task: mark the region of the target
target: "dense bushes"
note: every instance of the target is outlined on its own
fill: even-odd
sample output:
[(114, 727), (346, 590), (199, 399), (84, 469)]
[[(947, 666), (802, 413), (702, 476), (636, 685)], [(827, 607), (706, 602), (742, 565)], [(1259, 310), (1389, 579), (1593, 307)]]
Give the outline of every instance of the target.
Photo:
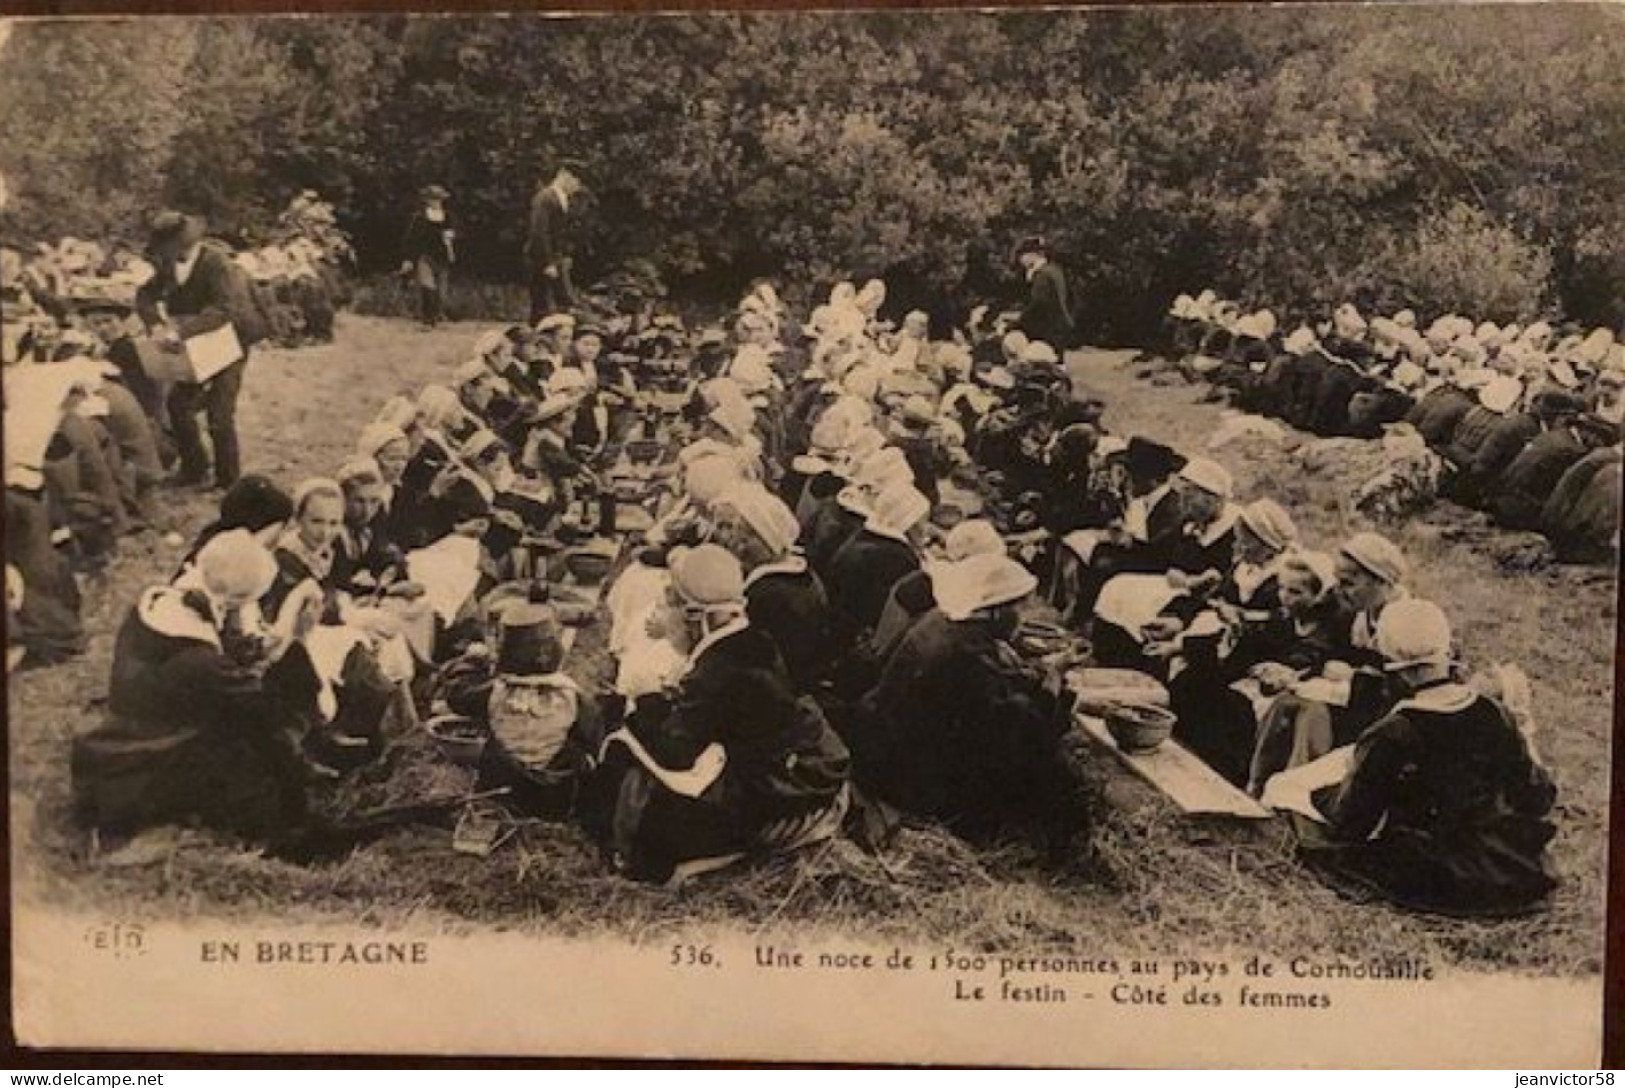
[(365, 266), (388, 268), (417, 187), (434, 180), (453, 190), (467, 275), (517, 280), (523, 207), (542, 174), (560, 155), (582, 160), (593, 188), (586, 245), (588, 273), (636, 252), (658, 260), (678, 290), (730, 299), (751, 275), (781, 271), (797, 284), (886, 271), (911, 299), (1015, 289), (1007, 249), (1020, 233), (1039, 230), (1056, 241), (1096, 336), (1140, 335), (1179, 291), (1204, 282), (1239, 298), (1304, 309), (1350, 299), (1526, 317), (1550, 308), (1592, 323), (1625, 320), (1625, 35), (1621, 11), (1598, 7), (1350, 8), (595, 18), (411, 18), (33, 23), (16, 26), (0, 63), (0, 164), (15, 192), (2, 226), (8, 239), (128, 232), (141, 209), (169, 201), (196, 208), (245, 241), (262, 237), (293, 193), (314, 187), (342, 208)]

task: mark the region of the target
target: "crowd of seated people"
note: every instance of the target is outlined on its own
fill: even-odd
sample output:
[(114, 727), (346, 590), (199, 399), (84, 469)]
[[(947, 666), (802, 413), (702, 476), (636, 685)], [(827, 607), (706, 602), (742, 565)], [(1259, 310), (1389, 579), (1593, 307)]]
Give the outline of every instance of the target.
[(1284, 335), (1271, 311), (1246, 312), (1206, 290), (1196, 297), (1181, 295), (1169, 309), (1166, 351), (1183, 360), (1246, 411), (1270, 414), (1317, 435), (1373, 438), (1401, 429), (1418, 437), (1438, 458), (1439, 472), (1426, 483), (1451, 501), (1484, 510), (1498, 526), (1546, 534), (1560, 560), (1609, 563), (1617, 553), (1621, 459), (1621, 424), (1625, 422), (1625, 347), (1608, 328), (1555, 327), (1545, 320), (1501, 326), (1449, 314), (1422, 327), (1412, 310), (1367, 319), (1352, 303), (1338, 307), (1327, 321), (1301, 325)]
[[(119, 636), (107, 725), (75, 746), (76, 786), (86, 820), (111, 830), (185, 818), (280, 842), (311, 831), (313, 785), (382, 758), (402, 721), (452, 714), (484, 730), (479, 777), (518, 816), (577, 821), (626, 876), (661, 882), (860, 830), (877, 847), (902, 821), (929, 820), (969, 839), (1020, 837), (1062, 859), (1088, 835), (1088, 801), (1072, 736), (1077, 665), (1133, 670), (1162, 688), (1179, 718), (1174, 736), (1237, 786), (1265, 796), (1272, 779), (1354, 744), (1358, 753), (1340, 793), (1325, 800), (1332, 853), (1365, 874), (1402, 855), (1409, 902), (1465, 910), (1491, 884), (1495, 908), (1536, 902), (1552, 887), (1544, 852), (1553, 793), (1524, 715), (1466, 685), (1432, 607), (1407, 592), (1407, 559), (1381, 535), (1355, 532), (1328, 556), (1302, 541), (1288, 511), (1264, 496), (1243, 500), (1225, 468), (1141, 436), (1112, 435), (1102, 403), (1077, 387), (1055, 350), (995, 321), (934, 342), (921, 315), (884, 320), (885, 285), (840, 283), (800, 321), (769, 284), (750, 290), (723, 328), (693, 331), (651, 298), (490, 332), (439, 382), (387, 402), (359, 431), (353, 459), (288, 491), (262, 477), (244, 477), (173, 582), (150, 589), (128, 614)], [(601, 602), (575, 612), (556, 596), (559, 561), (607, 543), (617, 555)], [(599, 687), (566, 670), (564, 625), (603, 621), (614, 672)], [(645, 521), (626, 522), (611, 481), (629, 457), (648, 464)], [(1473, 759), (1475, 782), (1433, 808), (1414, 789)], [(1025, 637), (1035, 617), (1053, 617), (1072, 632), (1062, 649)], [(1393, 770), (1405, 758), (1426, 764), (1416, 775)], [(222, 802), (221, 781), (250, 801)]]
[[(74, 656), (84, 649), (78, 578), (105, 571), (124, 536), (164, 528), (160, 492), (178, 473), (179, 445), (172, 422), (176, 387), (143, 361), (144, 321), (138, 317), (138, 290), (154, 276), (154, 266), (133, 250), (69, 237), (26, 256), (13, 248), (0, 249), (0, 301), (6, 393), (7, 577), (20, 591), (11, 632), (13, 665), (47, 665)], [(294, 200), (278, 225), (286, 240), (234, 254), (270, 337), (291, 345), (331, 338), (334, 313), (345, 297), (341, 270), (349, 246), (332, 222), (332, 209), (309, 192)]]

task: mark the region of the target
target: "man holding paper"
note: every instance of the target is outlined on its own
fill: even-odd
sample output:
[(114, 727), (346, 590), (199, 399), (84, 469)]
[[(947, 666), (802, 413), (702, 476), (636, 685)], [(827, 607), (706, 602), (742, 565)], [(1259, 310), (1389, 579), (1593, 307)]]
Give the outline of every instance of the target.
[(235, 423), (236, 406), (246, 367), (248, 346), (259, 338), (259, 318), (246, 286), (225, 246), (204, 240), (205, 224), (201, 218), (168, 210), (154, 217), (147, 253), (158, 271), (137, 293), (138, 309), (161, 354), (173, 364), (168, 406), (180, 464), (177, 484), (199, 484), (207, 478), (210, 456), (203, 446), (197, 415), (206, 411), (212, 445), (215, 484), (226, 489), (240, 476), (239, 446)]

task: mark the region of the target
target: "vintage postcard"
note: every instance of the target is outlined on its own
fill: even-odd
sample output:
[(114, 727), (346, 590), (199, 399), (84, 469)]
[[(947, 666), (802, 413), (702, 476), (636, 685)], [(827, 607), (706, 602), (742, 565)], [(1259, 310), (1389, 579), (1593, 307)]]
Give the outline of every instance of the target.
[(1588, 1067), (1600, 1063), (1625, 354), (1625, 10), (1613, 5), (1453, 5), (711, 14), (20, 19), (0, 23), (0, 216), (14, 1025), (24, 1047), (1098, 1066)]

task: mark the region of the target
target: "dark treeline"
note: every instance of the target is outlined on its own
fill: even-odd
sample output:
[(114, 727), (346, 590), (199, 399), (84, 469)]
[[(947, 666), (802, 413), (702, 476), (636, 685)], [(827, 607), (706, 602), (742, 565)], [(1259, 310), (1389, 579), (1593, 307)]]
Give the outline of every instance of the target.
[(466, 276), (517, 280), (523, 211), (533, 187), (559, 156), (581, 161), (594, 192), (582, 247), (588, 272), (634, 254), (655, 259), (678, 291), (729, 298), (752, 276), (768, 273), (808, 286), (846, 275), (887, 274), (900, 296), (997, 290), (1012, 273), (1008, 247), (1023, 232), (1047, 234), (1070, 272), (1095, 335), (1139, 336), (1177, 293), (1210, 286), (1243, 302), (1299, 313), (1342, 301), (1503, 321), (1543, 313), (1617, 324), (1625, 313), (1625, 13), (1606, 6), (1376, 8), (668, 17), (187, 20), (20, 24), (0, 51), (0, 163), (13, 191), (1, 228), (9, 245), (72, 234), (136, 240), (147, 209), (170, 204), (207, 214), (220, 234), (252, 243), (298, 190), (315, 188), (338, 206), (367, 269), (392, 266), (404, 219), (420, 185), (436, 181), (453, 191)]

